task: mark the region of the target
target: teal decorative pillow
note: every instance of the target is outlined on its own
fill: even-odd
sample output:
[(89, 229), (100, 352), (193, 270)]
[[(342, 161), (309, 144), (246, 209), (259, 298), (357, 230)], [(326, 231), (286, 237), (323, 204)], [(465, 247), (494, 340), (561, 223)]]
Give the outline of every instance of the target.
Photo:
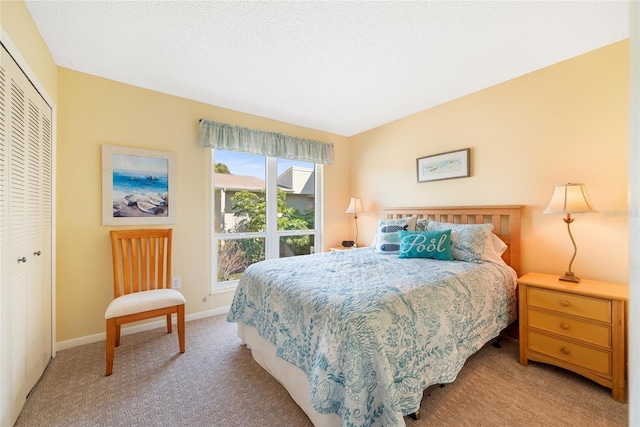
[(401, 231), (399, 233), (400, 243), (399, 258), (429, 258), (441, 260), (453, 260), (451, 241), (451, 230), (444, 230), (440, 231), (427, 231), (423, 232), (417, 231), (413, 232)]
[(374, 251), (381, 254), (398, 254), (400, 247), (399, 231), (415, 231), (416, 216), (407, 218), (388, 220), (378, 220), (378, 229)]
[(426, 228), (430, 231), (451, 229), (451, 241), (453, 258), (457, 260), (470, 262), (481, 263), (487, 236), (487, 230), (493, 230), (493, 224), (458, 224), (429, 221)]

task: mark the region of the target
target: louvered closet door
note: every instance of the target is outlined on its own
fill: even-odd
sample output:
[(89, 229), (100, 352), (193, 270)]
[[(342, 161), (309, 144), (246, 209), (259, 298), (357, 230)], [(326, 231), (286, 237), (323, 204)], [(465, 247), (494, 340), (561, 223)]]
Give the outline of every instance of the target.
[(0, 425), (13, 425), (30, 391), (44, 371), (51, 357), (52, 341), (51, 319), (52, 299), (52, 190), (51, 186), (52, 166), (52, 136), (51, 109), (2, 46), (0, 68), (0, 257), (2, 263), (0, 273), (0, 376), (1, 388)]

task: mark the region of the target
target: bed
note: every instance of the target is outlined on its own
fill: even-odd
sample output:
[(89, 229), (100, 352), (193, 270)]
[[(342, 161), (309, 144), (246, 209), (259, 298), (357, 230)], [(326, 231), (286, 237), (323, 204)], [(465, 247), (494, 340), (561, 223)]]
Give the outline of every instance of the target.
[[(371, 247), (265, 261), (251, 265), (240, 280), (228, 316), (229, 321), (238, 323), (238, 335), (251, 351), (254, 359), (281, 383), (316, 426), (405, 426), (404, 415), (418, 414), (424, 390), (433, 385), (453, 382), (469, 356), (503, 332), (516, 318), (516, 281), (520, 265), (520, 206), (488, 206), (484, 207), (385, 208), (379, 221), (375, 240)], [(427, 256), (410, 252), (428, 246), (433, 250)], [(418, 245), (427, 236), (432, 245)]]

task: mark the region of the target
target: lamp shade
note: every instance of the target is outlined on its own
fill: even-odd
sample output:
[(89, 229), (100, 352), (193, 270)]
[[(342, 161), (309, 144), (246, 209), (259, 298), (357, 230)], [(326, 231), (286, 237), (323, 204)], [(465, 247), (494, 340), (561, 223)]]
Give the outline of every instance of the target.
[(576, 184), (568, 183), (566, 184), (557, 184), (547, 207), (543, 212), (545, 214), (566, 214), (595, 212), (590, 203), (587, 196), (584, 184)]
[(359, 197), (352, 197), (351, 196), (349, 205), (345, 213), (350, 213), (355, 214), (363, 212), (365, 212), (362, 205), (361, 201)]

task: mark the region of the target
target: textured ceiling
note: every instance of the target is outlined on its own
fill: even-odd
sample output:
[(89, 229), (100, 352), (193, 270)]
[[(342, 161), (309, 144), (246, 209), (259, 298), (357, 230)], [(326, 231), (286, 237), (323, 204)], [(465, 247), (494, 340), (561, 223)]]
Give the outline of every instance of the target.
[(350, 136), (628, 37), (628, 1), (444, 2), (208, 2), (177, 1), (25, 1), (58, 66), (226, 108), (338, 134)]

